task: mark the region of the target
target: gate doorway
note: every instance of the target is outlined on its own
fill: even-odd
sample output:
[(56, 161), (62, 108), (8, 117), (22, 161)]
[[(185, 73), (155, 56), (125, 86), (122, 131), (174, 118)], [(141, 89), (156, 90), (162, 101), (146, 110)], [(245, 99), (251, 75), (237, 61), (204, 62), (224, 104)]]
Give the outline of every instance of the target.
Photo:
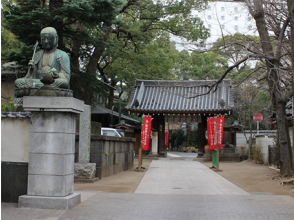
[(149, 80), (136, 80), (135, 86), (133, 88), (132, 93), (126, 108), (129, 112), (136, 113), (141, 117), (143, 115), (151, 115), (153, 119), (152, 124), (152, 130), (158, 132), (158, 154), (164, 153), (165, 139), (165, 123), (183, 122), (190, 123), (198, 123), (198, 156), (203, 158), (204, 148), (206, 144), (205, 134), (207, 117), (211, 117), (218, 114), (223, 114), (231, 115), (234, 104), (232, 94), (232, 89), (231, 80), (224, 79), (215, 90), (210, 91), (211, 86), (217, 82), (216, 80), (175, 81)]

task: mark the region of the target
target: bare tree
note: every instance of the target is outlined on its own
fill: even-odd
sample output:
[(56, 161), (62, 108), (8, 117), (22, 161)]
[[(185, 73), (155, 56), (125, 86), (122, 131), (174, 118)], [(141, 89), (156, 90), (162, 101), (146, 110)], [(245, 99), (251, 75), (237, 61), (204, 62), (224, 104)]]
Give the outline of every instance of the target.
[[(253, 60), (257, 61), (256, 69), (252, 70), (245, 78), (247, 79), (259, 69), (261, 68), (265, 69), (264, 75), (257, 78), (258, 81), (266, 80), (271, 100), (276, 116), (280, 157), (280, 172), (282, 176), (289, 176), (294, 175), (292, 157), (292, 153), (287, 116), (285, 109), (285, 105), (290, 99), (293, 93), (292, 89), (294, 84), (293, 72), (294, 64), (294, 18), (293, 14), (294, 6), (294, 0), (245, 0), (245, 3), (256, 23), (256, 27), (259, 35), (259, 41), (246, 41), (246, 43), (235, 42), (242, 50), (243, 55), (230, 66), (227, 69), (217, 82), (210, 86), (210, 90), (203, 94), (196, 94), (194, 97), (207, 94), (216, 91), (218, 86), (227, 75), (233, 70), (249, 60)], [(223, 50), (225, 46), (230, 44), (223, 44)], [(243, 82), (242, 80), (239, 85)]]

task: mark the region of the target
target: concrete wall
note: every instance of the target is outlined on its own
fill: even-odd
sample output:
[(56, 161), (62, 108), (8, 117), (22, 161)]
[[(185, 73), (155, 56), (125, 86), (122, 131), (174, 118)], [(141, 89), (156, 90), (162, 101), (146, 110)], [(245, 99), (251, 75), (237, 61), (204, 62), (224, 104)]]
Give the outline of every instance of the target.
[[(245, 139), (244, 133), (236, 133), (236, 146), (247, 146), (246, 141), (246, 137)], [(247, 139), (249, 139), (250, 135), (251, 134), (246, 134)]]
[[(136, 138), (124, 138), (107, 136), (95, 135), (91, 135), (90, 158), (90, 163), (96, 163), (96, 177), (102, 178), (105, 177), (110, 176), (129, 169), (133, 167), (134, 155), (134, 149)], [(78, 158), (78, 136), (76, 136), (76, 153), (75, 158)]]
[(20, 118), (1, 118), (1, 202), (11, 202), (18, 203), (18, 196), (27, 194), (28, 170), (29, 152), (30, 130), (30, 118), (18, 119)]
[(28, 162), (29, 158), (30, 131), (30, 118), (18, 119), (20, 118), (1, 118), (1, 161), (10, 162)]
[(262, 155), (263, 153), (263, 158), (264, 164), (268, 164), (269, 162), (269, 158), (268, 154), (269, 154), (268, 150), (268, 146), (274, 144), (274, 139), (270, 137), (262, 135), (258, 136), (257, 134), (256, 137), (256, 145), (260, 147), (261, 149)]

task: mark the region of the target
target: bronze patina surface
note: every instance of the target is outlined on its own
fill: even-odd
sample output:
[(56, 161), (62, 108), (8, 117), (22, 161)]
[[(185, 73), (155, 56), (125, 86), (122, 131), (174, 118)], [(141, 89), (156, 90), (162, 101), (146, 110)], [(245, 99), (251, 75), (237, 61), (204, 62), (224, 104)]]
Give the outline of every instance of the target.
[(57, 31), (51, 27), (47, 27), (42, 30), (40, 36), (43, 50), (41, 50), (34, 54), (32, 59), (29, 63), (29, 69), (26, 76), (15, 81), (15, 97), (20, 97), (30, 95), (39, 91), (44, 85), (42, 80), (46, 74), (47, 78), (49, 74), (53, 79), (50, 85), (47, 85), (53, 88), (52, 90), (47, 88), (41, 93), (43, 94), (45, 90), (49, 92), (49, 90), (54, 92), (58, 96), (72, 96), (72, 92), (69, 88), (70, 77), (71, 73), (70, 68), (70, 61), (69, 57), (66, 52), (61, 50), (57, 49), (58, 38)]

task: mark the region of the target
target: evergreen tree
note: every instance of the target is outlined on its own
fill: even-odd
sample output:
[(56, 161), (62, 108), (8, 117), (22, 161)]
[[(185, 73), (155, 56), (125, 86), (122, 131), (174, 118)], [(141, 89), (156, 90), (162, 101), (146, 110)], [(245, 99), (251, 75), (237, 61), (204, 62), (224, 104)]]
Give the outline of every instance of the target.
[[(115, 66), (128, 60), (127, 56), (135, 56), (134, 53), (139, 54), (144, 54), (145, 48), (151, 42), (164, 36), (168, 41), (167, 35), (171, 33), (186, 38), (191, 41), (197, 41), (201, 42), (208, 37), (208, 30), (205, 29), (200, 19), (190, 17), (191, 8), (195, 8), (202, 11), (206, 6), (206, 0), (201, 1), (187, 0), (180, 1), (172, 0), (162, 2), (160, 1), (155, 2), (151, 0), (81, 0), (77, 1), (61, 0), (38, 1), (34, 0), (19, 0), (16, 5), (8, 1), (2, 6), (2, 13), (5, 19), (4, 28), (12, 32), (23, 44), (22, 54), (18, 51), (12, 54), (9, 51), (1, 54), (9, 60), (17, 61), (23, 69), (32, 55), (29, 47), (35, 44), (36, 39), (39, 39), (39, 33), (41, 29), (47, 26), (52, 26), (56, 28), (59, 36), (59, 48), (70, 53), (72, 74), (71, 79), (71, 89), (73, 89), (75, 97), (82, 99), (88, 104), (94, 104), (96, 96), (102, 89), (97, 78), (98, 75), (104, 82), (109, 83), (113, 86), (120, 82), (117, 78), (121, 72), (114, 73)], [(130, 72), (125, 67), (124, 71), (130, 75), (137, 72)], [(169, 61), (166, 63), (161, 61), (160, 65), (168, 65)], [(156, 54), (159, 51), (153, 50)]]

